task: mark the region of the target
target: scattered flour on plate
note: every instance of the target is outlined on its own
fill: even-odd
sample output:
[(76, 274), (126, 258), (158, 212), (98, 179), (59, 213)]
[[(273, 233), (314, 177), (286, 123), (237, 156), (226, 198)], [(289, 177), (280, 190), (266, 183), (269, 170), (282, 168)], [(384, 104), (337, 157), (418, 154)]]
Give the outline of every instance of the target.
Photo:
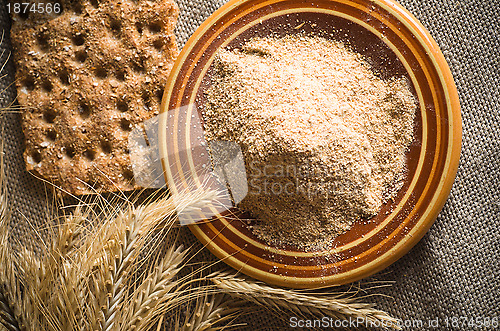
[(250, 40), (240, 49), (219, 51), (212, 66), (211, 85), (207, 91), (204, 115), (206, 136), (208, 140), (236, 141), (242, 148), (247, 172), (249, 193), (238, 207), (251, 213), (257, 220), (252, 231), (268, 243), (293, 245), (305, 249), (315, 249), (329, 243), (337, 236), (347, 231), (355, 220), (375, 215), (384, 203), (398, 192), (405, 177), (405, 154), (413, 139), (414, 121), (417, 105), (406, 77), (382, 79), (376, 74), (363, 56), (351, 50), (342, 43), (317, 37), (289, 36), (281, 38), (258, 38)]

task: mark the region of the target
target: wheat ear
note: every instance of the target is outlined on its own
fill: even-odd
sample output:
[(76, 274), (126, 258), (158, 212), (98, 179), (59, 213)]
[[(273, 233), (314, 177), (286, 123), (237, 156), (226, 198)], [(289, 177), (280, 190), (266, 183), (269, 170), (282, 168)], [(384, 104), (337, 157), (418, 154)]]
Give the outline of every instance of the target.
[(131, 204), (125, 212), (120, 212), (116, 218), (109, 217), (95, 233), (96, 240), (90, 243), (86, 255), (93, 263), (97, 271), (91, 279), (95, 295), (91, 320), (98, 321), (99, 326), (95, 325), (92, 327), (104, 330), (114, 330), (118, 324), (118, 312), (122, 307), (127, 296), (127, 283), (131, 276), (131, 270), (136, 267), (138, 258), (145, 245), (154, 240), (151, 236), (158, 230), (170, 230), (175, 223), (177, 213), (186, 210), (202, 208), (207, 200), (211, 200), (217, 194), (211, 191), (200, 190), (196, 195), (181, 196), (177, 201), (177, 209), (171, 197), (157, 200), (135, 209)]
[(9, 233), (10, 213), (7, 206), (4, 165), (3, 158), (3, 139), (0, 142), (0, 325), (10, 331), (18, 331), (24, 326), (21, 320), (23, 311), (21, 292), (21, 286), (15, 272), (15, 265), (13, 259), (13, 254), (9, 240)]
[(360, 302), (353, 298), (347, 296), (353, 294), (349, 292), (328, 294), (309, 291), (298, 291), (270, 286), (238, 273), (229, 271), (225, 272), (215, 272), (207, 277), (222, 291), (234, 297), (242, 298), (259, 305), (274, 309), (278, 311), (287, 311), (302, 315), (306, 315), (318, 317), (328, 316), (334, 318), (362, 318), (367, 324), (385, 322), (385, 325), (391, 325), (397, 328), (397, 320), (392, 317), (383, 311), (375, 309), (373, 304)]
[[(240, 299), (231, 297), (223, 293), (216, 293), (212, 295), (205, 295), (196, 301), (196, 305), (191, 314), (187, 313), (185, 322), (181, 325), (178, 320), (175, 326), (175, 331), (202, 331), (227, 329), (230, 325), (230, 321), (243, 314), (245, 309), (244, 306), (244, 302)], [(220, 325), (223, 323), (227, 323), (224, 326)], [(217, 323), (221, 326), (217, 327)]]
[(126, 295), (126, 287), (125, 285), (131, 269), (140, 251), (139, 247), (141, 243), (140, 231), (141, 229), (141, 215), (130, 209), (125, 213), (119, 216), (115, 223), (110, 226), (117, 227), (110, 239), (105, 249), (105, 257), (102, 262), (103, 266), (100, 277), (105, 286), (102, 288), (106, 290), (105, 302), (102, 307), (102, 313), (101, 330), (112, 330), (116, 322), (115, 317)]
[(180, 283), (174, 279), (182, 267), (182, 264), (188, 251), (181, 246), (176, 249), (173, 245), (165, 254), (156, 265), (153, 272), (149, 273), (147, 278), (137, 287), (132, 296), (128, 309), (122, 310), (128, 315), (123, 319), (129, 321), (124, 330), (148, 330), (148, 328), (155, 320), (158, 316), (158, 312), (164, 312), (173, 301), (172, 299), (177, 294), (172, 290)]
[(86, 299), (83, 295), (86, 286), (85, 281), (88, 273), (77, 261), (80, 254), (79, 249), (85, 233), (85, 225), (89, 221), (87, 214), (79, 205), (72, 214), (65, 217), (62, 223), (57, 225), (50, 238), (49, 250), (44, 255), (42, 262), (46, 271), (44, 280), (45, 284), (41, 283), (40, 286), (46, 286), (53, 292), (45, 297), (39, 297), (39, 305), (49, 306), (52, 313), (46, 317), (53, 316), (55, 320), (52, 324), (57, 325), (62, 330), (69, 330), (79, 327), (81, 328), (86, 322), (82, 315)]
[(19, 287), (16, 281), (14, 281), (15, 277), (13, 270), (14, 266), (11, 260), (11, 254), (8, 239), (9, 238), (7, 229), (8, 225), (5, 221), (6, 217), (2, 207), (0, 225), (0, 325), (3, 325), (7, 330), (12, 331), (20, 330), (18, 319), (20, 312), (18, 307), (16, 315), (16, 302), (18, 301)]
[(9, 237), (7, 228), (8, 224), (5, 221), (4, 215), (2, 213), (0, 223), (0, 325), (3, 325), (8, 331), (16, 331), (21, 330), (22, 323), (19, 320), (22, 314), (20, 285), (14, 271), (14, 264), (12, 260), (12, 254), (8, 240)]
[(172, 207), (164, 209), (153, 220), (148, 212), (152, 206), (135, 208), (129, 204), (125, 211), (119, 213), (114, 216), (108, 216), (104, 223), (93, 232), (94, 241), (88, 241), (85, 256), (90, 267), (97, 269), (94, 275), (90, 278), (93, 295), (91, 317), (93, 329), (112, 330), (117, 328), (117, 314), (127, 296), (127, 282), (142, 248), (146, 242), (146, 238), (150, 230), (150, 226), (173, 213)]
[(75, 261), (78, 255), (77, 250), (82, 224), (86, 218), (77, 210), (73, 215), (65, 219), (63, 223), (55, 226), (49, 238), (49, 243), (39, 255), (25, 249), (19, 256), (20, 272), (18, 276), (22, 282), (25, 303), (33, 307), (33, 320), (29, 321), (31, 329), (43, 328), (45, 330), (70, 330), (82, 323), (82, 312), (84, 308), (85, 300), (82, 294), (83, 283), (87, 273)]
[(11, 308), (11, 304), (7, 298), (2, 292), (4, 291), (0, 289), (0, 323), (6, 330), (11, 331), (20, 331), (19, 323), (17, 321), (15, 314)]

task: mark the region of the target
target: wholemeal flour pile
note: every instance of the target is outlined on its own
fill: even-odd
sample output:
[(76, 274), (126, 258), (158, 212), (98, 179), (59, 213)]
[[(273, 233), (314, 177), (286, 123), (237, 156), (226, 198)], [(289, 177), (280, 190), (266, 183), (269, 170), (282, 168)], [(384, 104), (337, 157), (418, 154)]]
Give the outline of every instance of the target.
[(414, 119), (417, 106), (406, 78), (392, 78), (384, 80), (378, 77), (363, 56), (352, 51), (342, 43), (316, 37), (290, 36), (282, 38), (256, 38), (246, 43), (241, 50), (220, 50), (213, 65), (211, 88), (206, 93), (207, 100), (204, 115), (207, 140), (233, 140), (241, 146), (247, 170), (249, 193), (239, 206), (248, 211), (258, 220), (252, 229), (258, 236), (270, 243), (295, 245), (307, 249), (314, 249), (328, 244), (338, 235), (349, 229), (353, 221), (375, 215), (386, 200), (394, 196), (400, 188), (405, 175), (405, 153), (413, 139)]
[(27, 169), (71, 194), (80, 194), (121, 190), (126, 191), (136, 188), (129, 155), (128, 135), (135, 126), (158, 113), (165, 83), (178, 51), (174, 35), (174, 29), (179, 9), (173, 0), (156, 1), (78, 0), (61, 0), (61, 13), (12, 13), (11, 37), (16, 68), (16, 81), (19, 103), (22, 107), (23, 119), (23, 129), (26, 139), (25, 159)]

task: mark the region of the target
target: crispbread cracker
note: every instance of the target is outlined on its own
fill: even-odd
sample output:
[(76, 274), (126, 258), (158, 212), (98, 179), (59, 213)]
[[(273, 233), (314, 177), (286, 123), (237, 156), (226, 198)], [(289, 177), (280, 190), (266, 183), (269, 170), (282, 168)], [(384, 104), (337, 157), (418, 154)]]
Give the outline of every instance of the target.
[(178, 6), (171, 0), (152, 1), (142, 0), (75, 0), (63, 0), (62, 5), (63, 11), (60, 15), (32, 14), (26, 18), (13, 13), (11, 35), (16, 67), (16, 81), (19, 103), (23, 108), (23, 130), (26, 138), (25, 161), (28, 169), (71, 194), (82, 194), (122, 190), (127, 191), (135, 188), (128, 147), (128, 136), (133, 127), (158, 113), (164, 85), (178, 51), (173, 32), (178, 13)]

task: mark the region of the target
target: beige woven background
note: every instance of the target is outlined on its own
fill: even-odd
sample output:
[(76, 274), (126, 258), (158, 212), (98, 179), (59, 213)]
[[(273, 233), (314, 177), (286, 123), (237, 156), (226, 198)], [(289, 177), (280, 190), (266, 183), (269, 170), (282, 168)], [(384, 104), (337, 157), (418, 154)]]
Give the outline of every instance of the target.
[[(392, 287), (378, 291), (391, 297), (368, 298), (398, 318), (405, 320), (421, 320), (440, 319), (440, 330), (447, 330), (444, 324), (445, 319), (454, 317), (483, 318), (500, 318), (500, 188), (500, 82), (499, 39), (500, 23), (495, 17), (500, 1), (463, 0), (402, 0), (401, 3), (427, 27), (440, 46), (453, 72), (458, 88), (462, 106), (464, 133), (463, 148), (458, 176), (449, 199), (433, 227), (418, 245), (407, 255), (384, 271), (365, 281), (388, 280), (395, 281)], [(25, 171), (22, 157), (23, 141), (18, 112), (3, 112), (1, 128), (2, 137), (5, 142), (5, 159), (9, 202), (14, 215), (13, 234), (23, 246), (36, 246), (41, 240), (33, 235), (32, 227), (44, 228), (50, 197), (45, 186)], [(178, 42), (181, 47), (200, 23), (225, 1), (198, 1), (178, 0), (181, 12), (177, 29)], [(266, 330), (289, 329), (287, 321), (283, 322), (270, 315), (260, 313), (243, 318), (248, 325), (237, 330)], [(1, 95), (0, 106), (5, 107), (11, 104), (15, 98), (15, 90), (12, 86), (14, 66), (9, 60), (0, 81)], [(8, 34), (10, 21), (6, 11), (5, 0), (1, 0), (0, 22), (6, 37), (0, 47), (4, 52), (1, 58), (2, 63), (8, 59), (10, 48)], [(183, 239), (188, 245), (196, 241), (187, 231)], [(209, 260), (209, 253), (205, 252), (200, 258)]]

